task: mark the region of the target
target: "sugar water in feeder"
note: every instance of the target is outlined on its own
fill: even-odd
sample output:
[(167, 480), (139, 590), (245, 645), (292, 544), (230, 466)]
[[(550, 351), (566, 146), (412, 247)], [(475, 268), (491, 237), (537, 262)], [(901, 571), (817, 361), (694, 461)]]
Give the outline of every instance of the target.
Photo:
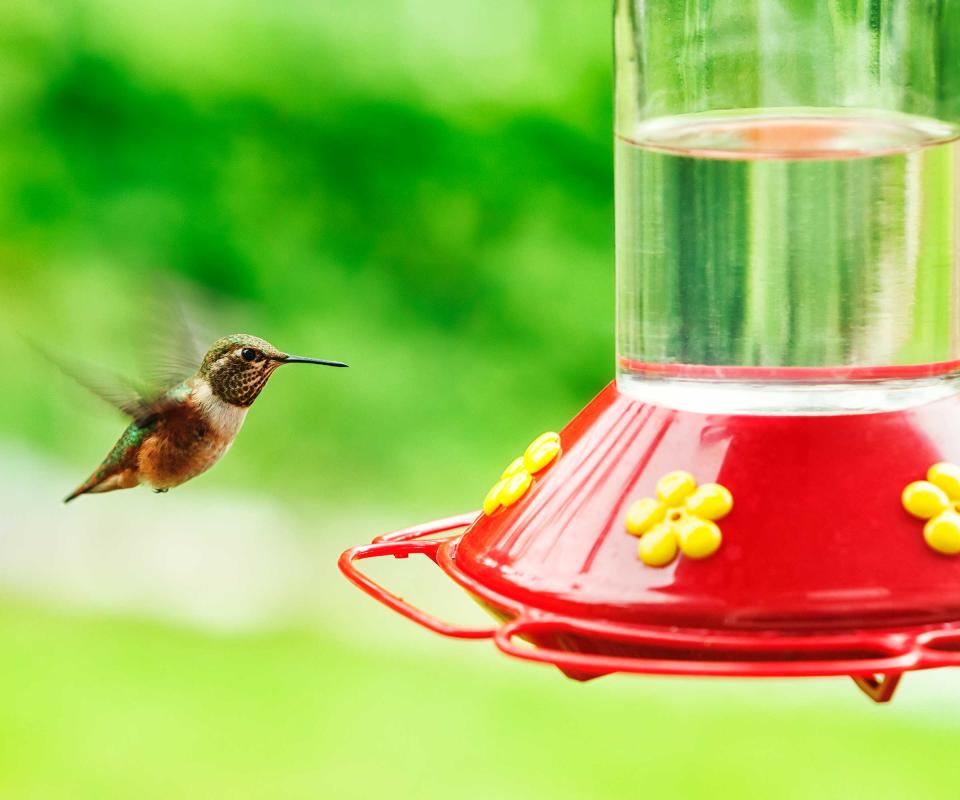
[(617, 10), (617, 69), (616, 172), (619, 387), (635, 398), (682, 409), (736, 413), (813, 414), (894, 410), (956, 393), (960, 350), (956, 272), (960, 229), (959, 88), (956, 67), (929, 56), (938, 50), (960, 61), (955, 4), (884, 1), (873, 3), (725, 2), (721, 0), (654, 2), (645, 13), (634, 0), (620, 0)]

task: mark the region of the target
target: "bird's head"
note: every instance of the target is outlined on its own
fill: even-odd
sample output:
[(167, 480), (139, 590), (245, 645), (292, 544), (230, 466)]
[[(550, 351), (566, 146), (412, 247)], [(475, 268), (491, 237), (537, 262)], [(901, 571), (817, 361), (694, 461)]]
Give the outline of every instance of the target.
[(293, 356), (280, 351), (268, 342), (258, 337), (246, 334), (235, 334), (218, 339), (205, 354), (197, 375), (209, 383), (212, 393), (225, 402), (242, 407), (251, 405), (275, 370), (284, 364), (303, 363), (340, 367), (349, 366), (341, 362)]

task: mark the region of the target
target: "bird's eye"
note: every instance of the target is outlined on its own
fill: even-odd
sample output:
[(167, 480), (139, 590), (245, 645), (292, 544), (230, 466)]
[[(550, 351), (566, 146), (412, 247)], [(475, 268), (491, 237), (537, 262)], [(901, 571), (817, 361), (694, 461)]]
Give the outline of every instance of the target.
[(257, 351), (251, 348), (243, 348), (241, 351), (241, 355), (244, 360), (250, 362), (256, 360), (257, 356)]

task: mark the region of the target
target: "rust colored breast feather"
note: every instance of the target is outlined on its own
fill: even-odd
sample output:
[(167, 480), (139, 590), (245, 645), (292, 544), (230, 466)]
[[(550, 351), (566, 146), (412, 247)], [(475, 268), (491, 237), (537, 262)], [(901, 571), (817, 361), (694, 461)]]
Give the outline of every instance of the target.
[(172, 488), (206, 471), (222, 456), (232, 441), (196, 403), (188, 402), (165, 415), (157, 424), (156, 428), (141, 446), (138, 461), (138, 468), (141, 481), (156, 489)]

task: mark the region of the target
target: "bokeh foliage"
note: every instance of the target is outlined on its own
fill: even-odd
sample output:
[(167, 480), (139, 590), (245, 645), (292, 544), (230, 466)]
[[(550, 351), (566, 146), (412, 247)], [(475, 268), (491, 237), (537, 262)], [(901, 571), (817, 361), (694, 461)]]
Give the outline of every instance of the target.
[[(6, 3), (0, 11), (0, 125), (0, 230), (0, 316), (4, 325), (78, 356), (138, 371), (137, 329), (157, 273), (170, 273), (208, 293), (217, 325), (261, 334), (288, 350), (350, 361), (349, 373), (281, 375), (260, 402), (239, 445), (208, 479), (211, 486), (253, 486), (292, 497), (324, 495), (355, 503), (470, 504), (503, 460), (536, 433), (561, 424), (612, 375), (613, 293), (608, 10), (579, 3), (384, 1), (374, 3), (140, 2), (57, 0), (48, 4)], [(14, 380), (22, 393), (1, 400), (0, 433), (25, 438), (87, 469), (119, 431), (117, 418), (96, 412), (53, 372), (14, 347), (20, 357)]]
[[(0, 705), (0, 795), (78, 800), (197, 798), (370, 800), (377, 797), (455, 800), (616, 800), (649, 797), (811, 800), (948, 800), (955, 797), (954, 724), (937, 718), (938, 697), (931, 676), (913, 675), (894, 708), (874, 707), (846, 681), (785, 681), (778, 687), (763, 681), (608, 678), (581, 687), (552, 670), (524, 669), (484, 647), (471, 659), (450, 640), (413, 652), (374, 641), (362, 647), (331, 632), (309, 635), (293, 632), (222, 641), (142, 623), (62, 619), (17, 606), (0, 611), (0, 639), (11, 647), (0, 669), (2, 682), (20, 688)], [(921, 712), (904, 707), (920, 700)]]

